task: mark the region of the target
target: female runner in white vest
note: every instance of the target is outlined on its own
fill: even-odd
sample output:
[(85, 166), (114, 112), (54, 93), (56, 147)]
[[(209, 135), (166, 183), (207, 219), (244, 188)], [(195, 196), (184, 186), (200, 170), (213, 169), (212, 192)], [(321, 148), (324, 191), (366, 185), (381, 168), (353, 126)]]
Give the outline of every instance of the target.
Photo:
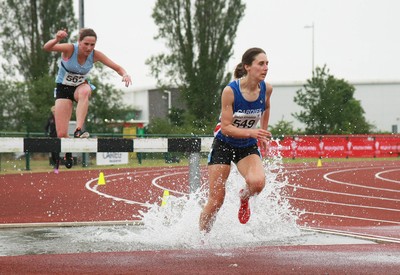
[[(58, 43), (69, 35), (66, 30), (59, 30), (55, 38), (48, 41), (43, 47), (44, 50), (49, 51), (61, 52), (61, 60), (59, 64), (59, 70), (56, 79), (56, 86), (55, 119), (58, 138), (69, 137), (68, 128), (73, 108), (73, 101), (77, 102), (76, 113), (76, 129), (73, 137), (82, 138), (89, 138), (89, 133), (82, 130), (88, 112), (89, 100), (92, 91), (95, 87), (88, 82), (87, 75), (92, 68), (94, 63), (98, 61), (109, 67), (118, 73), (127, 87), (132, 83), (131, 78), (127, 73), (124, 68), (114, 62), (100, 51), (94, 50), (96, 45), (97, 37), (96, 33), (91, 29), (82, 29), (79, 34), (78, 42), (73, 44), (69, 43)], [(72, 156), (69, 152), (66, 156), (66, 166), (73, 166), (70, 162)]]

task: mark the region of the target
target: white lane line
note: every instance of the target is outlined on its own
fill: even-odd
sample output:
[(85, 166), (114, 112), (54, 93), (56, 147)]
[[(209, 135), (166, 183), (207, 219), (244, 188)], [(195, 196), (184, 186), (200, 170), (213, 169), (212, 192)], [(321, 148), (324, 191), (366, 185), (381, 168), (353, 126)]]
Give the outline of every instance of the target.
[(387, 191), (400, 193), (400, 190), (384, 188), (379, 188), (370, 186), (366, 186), (358, 184), (353, 184), (348, 182), (340, 181), (329, 178), (329, 176), (340, 173), (358, 170), (371, 170), (371, 167), (368, 167), (364, 168), (357, 168), (347, 169), (335, 171), (330, 172), (323, 175), (323, 177), (325, 180), (339, 184), (343, 184), (345, 185), (357, 187), (367, 189), (378, 190), (383, 191)]
[[(321, 232), (326, 231), (326, 233), (332, 233), (350, 236), (375, 240), (382, 241), (396, 242), (400, 242), (400, 240), (398, 239), (381, 236), (377, 236), (357, 233), (351, 234), (353, 232), (348, 232), (336, 230), (324, 229), (316, 229), (312, 228), (312, 230)], [(389, 221), (372, 219), (368, 219), (364, 218), (347, 216), (327, 214), (312, 212), (302, 212), (309, 214), (325, 216), (331, 216), (350, 219), (364, 220), (382, 222), (392, 223), (399, 224), (399, 223)], [(295, 188), (299, 188), (311, 190), (319, 192), (331, 193), (350, 196), (359, 197), (368, 197), (374, 199), (389, 200), (400, 201), (395, 199), (381, 198), (351, 194), (315, 189), (290, 185)], [(183, 195), (189, 195), (185, 193), (165, 188), (156, 183), (161, 179), (168, 176), (176, 175), (180, 175), (185, 172), (181, 172), (179, 173), (174, 173), (161, 175), (157, 177), (152, 180), (152, 184), (158, 188)], [(400, 211), (396, 209), (389, 209), (377, 207), (364, 207), (369, 208), (385, 210), (392, 211)], [(322, 202), (323, 203), (338, 204), (342, 205), (343, 204), (331, 202)], [(293, 198), (299, 200), (305, 200), (307, 199)], [(356, 205), (350, 205), (348, 206), (361, 207)], [(316, 170), (320, 168), (315, 169), (306, 169), (309, 170)], [(292, 171), (284, 173), (294, 173)], [(164, 173), (168, 171), (163, 170)], [(316, 202), (320, 202), (322, 201), (315, 201)]]
[[(400, 200), (396, 199), (377, 197), (345, 193), (332, 191), (328, 191), (324, 190), (311, 188), (294, 185), (287, 185), (289, 186), (301, 189), (318, 192), (326, 193), (335, 194), (343, 196), (360, 197), (361, 198), (376, 199), (384, 201), (392, 201), (399, 202)], [(367, 221), (382, 222), (394, 224), (400, 224), (400, 222), (383, 220), (374, 219), (358, 217), (342, 215), (330, 214), (321, 213), (306, 211), (303, 210), (302, 214), (303, 213), (330, 217), (334, 217), (346, 219), (364, 220)], [(359, 168), (346, 169), (327, 173), (324, 175), (324, 179), (330, 181), (345, 185), (355, 186), (363, 188), (370, 188), (362, 185), (353, 184), (341, 181), (336, 181), (330, 178), (329, 179), (329, 175), (346, 171), (349, 171), (371, 169), (371, 167), (366, 167), (361, 169)], [(400, 211), (400, 210), (396, 209), (387, 209), (379, 207), (364, 206), (352, 205), (348, 205), (352, 207), (366, 208), (370, 208), (379, 210), (394, 211)], [(343, 205), (342, 203), (328, 202), (323, 202), (314, 200), (310, 200), (298, 198), (292, 198), (298, 200), (302, 200), (313, 201), (318, 203), (322, 203)], [(392, 191), (399, 192), (398, 190), (387, 189), (381, 188), (375, 188), (373, 187), (369, 189)], [(313, 168), (308, 170), (314, 170)]]
[[(184, 167), (182, 168), (177, 167), (173, 168), (151, 169), (138, 171), (126, 172), (104, 175), (108, 182), (116, 182), (124, 180), (128, 178), (131, 182), (134, 178), (138, 178), (142, 175), (148, 176), (153, 175), (157, 175), (170, 172), (172, 170), (176, 171), (177, 170), (184, 170), (184, 172), (179, 172), (174, 174), (181, 174), (185, 173), (187, 169)], [(99, 195), (100, 196), (117, 201), (121, 201), (130, 204), (137, 204), (141, 206), (147, 207), (151, 207), (153, 205), (151, 204), (138, 201), (125, 199), (120, 197), (113, 196), (97, 190), (97, 184), (91, 186), (91, 184), (95, 182), (100, 178), (95, 178), (85, 183), (86, 189)], [(171, 173), (173, 174), (164, 174), (156, 178), (160, 178), (164, 176), (172, 175), (175, 173)], [(168, 190), (176, 193), (182, 193), (177, 191), (173, 190)], [(166, 189), (156, 184), (156, 186), (161, 189)], [(121, 176), (115, 180), (110, 178)], [(153, 178), (152, 182), (155, 180)]]
[(353, 219), (357, 220), (370, 221), (384, 223), (388, 223), (400, 225), (400, 222), (384, 220), (374, 219), (351, 216), (341, 215), (322, 213), (316, 212), (302, 211), (302, 215), (307, 214), (322, 216), (333, 217), (348, 219)]
[[(137, 201), (130, 200), (115, 196), (107, 194), (103, 192), (98, 191), (97, 188), (98, 185), (96, 183), (93, 187), (89, 185), (98, 180), (98, 178), (94, 178), (86, 183), (85, 185), (86, 189), (99, 195), (100, 196), (111, 199), (116, 201), (120, 201), (124, 202), (128, 204), (137, 204), (142, 206), (149, 207), (149, 205), (148, 203), (144, 203)], [(123, 174), (125, 173), (120, 173), (118, 174), (112, 174), (105, 176), (105, 178)]]
[(339, 205), (342, 206), (355, 207), (362, 208), (380, 210), (389, 211), (400, 212), (400, 209), (387, 208), (381, 207), (370, 206), (351, 204), (342, 203), (327, 201), (314, 200), (308, 199), (295, 197), (287, 196), (282, 196), (285, 198), (295, 200), (299, 200), (303, 201), (320, 203), (325, 204)]
[(180, 175), (185, 173), (187, 172), (179, 172), (177, 173), (165, 174), (152, 179), (152, 185), (153, 185), (158, 188), (164, 190), (169, 190), (167, 191), (171, 192), (185, 196), (189, 195), (189, 193), (182, 192), (174, 190), (167, 188), (164, 187), (158, 184), (157, 185), (157, 181), (165, 177), (173, 176), (178, 175)]
[(383, 197), (379, 197), (362, 195), (347, 193), (332, 191), (325, 190), (312, 188), (301, 186), (289, 184), (286, 185), (286, 186), (295, 188), (296, 189), (302, 189), (312, 191), (338, 195), (354, 197), (358, 197), (371, 199), (384, 200), (391, 201), (400, 202), (400, 199), (395, 199)]
[(381, 175), (387, 173), (400, 171), (400, 169), (394, 169), (390, 170), (386, 170), (378, 173), (374, 176), (377, 178), (384, 181), (387, 181), (400, 184), (400, 181), (396, 180), (394, 180), (382, 177)]
[(301, 226), (301, 230), (306, 230), (318, 232), (323, 233), (340, 235), (344, 236), (360, 238), (370, 240), (383, 242), (387, 242), (400, 243), (400, 239), (398, 238), (382, 236), (375, 235), (356, 232), (339, 230), (322, 228), (308, 227)]
[[(149, 175), (149, 171), (150, 172), (155, 174), (164, 172), (168, 172), (168, 169), (162, 168), (164, 169), (152, 169), (139, 171), (125, 172), (105, 175), (104, 177), (109, 180), (107, 181), (109, 182), (113, 182), (113, 183), (121, 179), (125, 180), (128, 177), (133, 178), (137, 178), (141, 176), (140, 174)], [(85, 183), (85, 186), (88, 190), (97, 194), (100, 196), (111, 199), (116, 201), (120, 201), (124, 202), (128, 204), (135, 204), (140, 205), (146, 207), (150, 207), (153, 205), (152, 204), (140, 202), (140, 201), (131, 200), (122, 198), (107, 194), (108, 193), (100, 192), (97, 188), (97, 184), (96, 184), (92, 186), (90, 185), (95, 182), (100, 178), (95, 178)], [(118, 176), (124, 176), (117, 179), (111, 179), (112, 177), (116, 177)]]
[[(157, 181), (161, 180), (162, 178), (177, 175), (179, 175), (184, 174), (189, 172), (187, 171), (182, 171), (184, 172), (179, 172), (167, 174), (164, 174), (158, 177), (154, 178), (153, 177), (152, 184), (153, 185), (158, 188), (162, 190), (167, 190), (170, 192), (178, 194), (185, 196), (191, 195), (189, 194), (191, 193), (182, 192), (164, 187), (157, 183)], [(201, 168), (200, 171), (205, 170), (207, 169)]]
[[(365, 167), (353, 166), (347, 165), (345, 166), (337, 166), (313, 167), (292, 167), (294, 168), (288, 167), (284, 167), (282, 168), (286, 171), (283, 171), (283, 174), (290, 173), (303, 172), (314, 171), (319, 170), (319, 171), (328, 169), (332, 170), (333, 169), (337, 169), (342, 168), (358, 170), (361, 169), (382, 169), (382, 167), (381, 166), (377, 167), (370, 167), (372, 166)], [(398, 165), (388, 165), (384, 167), (386, 168), (390, 168), (392, 167), (394, 168), (398, 168)], [(336, 171), (340, 171), (342, 170), (338, 170)]]
[(113, 221), (98, 221), (76, 222), (48, 222), (26, 223), (14, 223), (0, 224), (0, 229), (7, 228), (18, 228), (39, 227), (71, 227), (94, 226), (103, 226), (126, 225), (130, 225), (139, 226), (143, 225), (143, 222), (139, 220), (117, 220)]

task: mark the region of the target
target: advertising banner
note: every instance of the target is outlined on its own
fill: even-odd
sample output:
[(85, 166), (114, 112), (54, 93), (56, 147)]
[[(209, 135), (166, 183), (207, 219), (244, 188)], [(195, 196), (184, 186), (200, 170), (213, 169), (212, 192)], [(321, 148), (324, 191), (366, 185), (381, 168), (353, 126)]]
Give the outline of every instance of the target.
[(124, 164), (128, 164), (128, 152), (104, 152), (100, 153), (96, 153), (96, 161), (97, 165), (113, 165)]
[(262, 155), (273, 156), (279, 153), (281, 157), (292, 158), (343, 158), (384, 157), (400, 157), (400, 135), (355, 135), (351, 136), (341, 135), (333, 135), (329, 136), (286, 136), (282, 139), (271, 141), (269, 147)]

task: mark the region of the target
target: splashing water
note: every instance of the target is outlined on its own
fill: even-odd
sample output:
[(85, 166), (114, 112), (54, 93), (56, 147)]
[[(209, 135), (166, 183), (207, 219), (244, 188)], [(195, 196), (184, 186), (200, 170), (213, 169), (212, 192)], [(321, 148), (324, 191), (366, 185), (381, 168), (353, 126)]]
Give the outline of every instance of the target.
[[(225, 202), (218, 213), (216, 220), (210, 233), (205, 236), (199, 231), (199, 218), (202, 207), (207, 198), (205, 191), (200, 191), (184, 196), (178, 197), (169, 195), (166, 205), (152, 204), (148, 211), (141, 213), (144, 226), (139, 229), (126, 227), (124, 232), (119, 232), (121, 241), (132, 243), (136, 248), (159, 249), (197, 248), (206, 246), (212, 248), (221, 248), (268, 245), (289, 243), (292, 239), (301, 235), (300, 229), (296, 223), (299, 213), (292, 209), (287, 199), (283, 197), (283, 189), (288, 183), (287, 178), (279, 177), (284, 171), (281, 157), (277, 156), (269, 160), (264, 160), (264, 166), (266, 173), (266, 185), (264, 189), (259, 195), (250, 198), (251, 217), (248, 223), (244, 225), (240, 224), (237, 215), (240, 203), (239, 196), (239, 190), (243, 188), (245, 184), (244, 180), (237, 170), (236, 166), (232, 165), (231, 173), (227, 181)], [(97, 232), (95, 238), (97, 242), (102, 238), (112, 238), (116, 242), (116, 236), (110, 232)]]

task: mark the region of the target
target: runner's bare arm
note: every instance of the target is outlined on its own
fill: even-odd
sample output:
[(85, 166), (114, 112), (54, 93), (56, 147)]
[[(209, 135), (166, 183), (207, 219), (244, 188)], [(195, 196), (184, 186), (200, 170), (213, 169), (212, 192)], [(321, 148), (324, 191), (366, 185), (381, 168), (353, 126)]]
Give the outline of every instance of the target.
[(125, 86), (127, 87), (131, 84), (132, 84), (131, 78), (127, 73), (124, 68), (113, 61), (100, 51), (96, 50), (95, 53), (94, 58), (94, 62), (100, 61), (102, 63), (115, 71), (121, 76), (122, 76), (122, 81), (125, 82)]
[(43, 48), (45, 51), (52, 52), (50, 51), (62, 52), (64, 57), (68, 57), (72, 55), (73, 49), (73, 45), (69, 43), (60, 43), (62, 44), (58, 43), (65, 38), (69, 36), (65, 29), (63, 30), (59, 30), (56, 35), (56, 37), (50, 40), (44, 44)]

